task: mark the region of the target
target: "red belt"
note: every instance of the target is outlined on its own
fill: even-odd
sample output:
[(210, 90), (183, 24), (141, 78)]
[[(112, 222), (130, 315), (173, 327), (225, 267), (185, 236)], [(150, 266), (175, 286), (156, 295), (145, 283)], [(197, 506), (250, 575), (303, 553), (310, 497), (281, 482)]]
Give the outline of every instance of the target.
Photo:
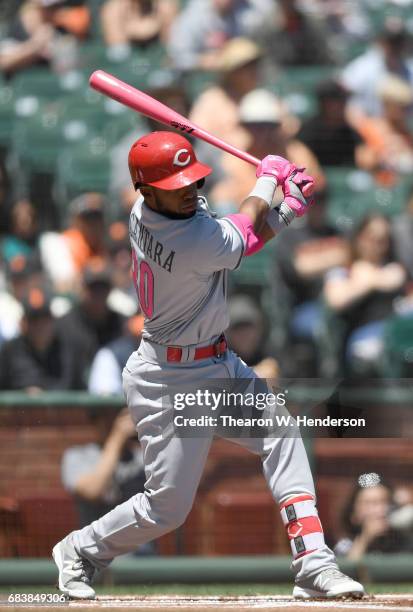
[[(223, 334), (217, 341), (216, 343), (208, 346), (197, 348), (195, 350), (193, 360), (197, 360), (204, 359), (212, 357), (220, 357), (226, 352), (227, 348), (227, 343), (226, 339)], [(182, 358), (183, 349), (181, 347), (167, 346), (167, 362), (180, 362)]]

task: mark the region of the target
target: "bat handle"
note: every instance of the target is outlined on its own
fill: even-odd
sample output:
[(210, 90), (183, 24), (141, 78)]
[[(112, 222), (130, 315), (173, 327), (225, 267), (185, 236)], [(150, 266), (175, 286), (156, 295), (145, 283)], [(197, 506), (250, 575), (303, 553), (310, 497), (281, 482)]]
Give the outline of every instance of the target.
[(240, 152), (238, 149), (236, 153), (234, 150), (234, 155), (236, 155), (248, 163), (257, 167), (261, 162), (261, 160), (253, 156), (246, 152)]

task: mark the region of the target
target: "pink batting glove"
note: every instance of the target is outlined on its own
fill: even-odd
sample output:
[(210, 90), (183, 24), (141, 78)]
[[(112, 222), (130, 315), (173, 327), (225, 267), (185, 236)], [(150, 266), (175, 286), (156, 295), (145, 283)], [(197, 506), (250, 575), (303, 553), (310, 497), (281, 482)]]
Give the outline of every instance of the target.
[(278, 185), (283, 185), (288, 176), (295, 170), (297, 169), (295, 165), (290, 163), (288, 160), (280, 156), (268, 155), (259, 164), (256, 171), (256, 177), (259, 178), (263, 176), (269, 176), (276, 179)]
[(294, 214), (294, 215), (299, 217), (304, 215), (310, 206), (314, 203), (314, 199), (311, 197), (314, 191), (314, 179), (310, 175), (304, 174), (303, 169), (294, 169), (286, 179), (283, 186), (284, 199), (284, 203)]

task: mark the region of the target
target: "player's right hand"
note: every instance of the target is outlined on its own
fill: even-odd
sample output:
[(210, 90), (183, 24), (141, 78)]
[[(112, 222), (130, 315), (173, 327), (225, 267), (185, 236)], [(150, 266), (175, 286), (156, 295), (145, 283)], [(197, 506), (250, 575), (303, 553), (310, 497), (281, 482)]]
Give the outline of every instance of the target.
[(313, 177), (304, 173), (305, 168), (297, 168), (295, 166), (286, 179), (283, 185), (284, 200), (282, 204), (290, 209), (296, 217), (302, 216), (307, 212), (309, 207), (314, 203), (314, 199), (311, 197), (314, 190), (314, 181)]
[(260, 163), (257, 168), (256, 173), (257, 178), (264, 176), (268, 176), (276, 179), (278, 185), (283, 185), (285, 181), (291, 174), (294, 170), (297, 170), (296, 166), (283, 157), (274, 155), (267, 155)]

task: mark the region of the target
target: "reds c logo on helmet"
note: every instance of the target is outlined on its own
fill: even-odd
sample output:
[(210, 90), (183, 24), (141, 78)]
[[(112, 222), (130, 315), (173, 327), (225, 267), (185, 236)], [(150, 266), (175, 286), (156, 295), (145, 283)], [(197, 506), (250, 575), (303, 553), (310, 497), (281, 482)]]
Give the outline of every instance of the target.
[(175, 190), (199, 181), (212, 172), (210, 167), (198, 161), (189, 141), (181, 135), (173, 132), (157, 131), (144, 136), (135, 142), (130, 149), (128, 161), (133, 184), (136, 190), (143, 185), (149, 185), (166, 190)]
[[(188, 150), (186, 149), (180, 149), (175, 155), (173, 162), (174, 165), (183, 167), (189, 164), (190, 160), (191, 160), (191, 156)], [(186, 155), (184, 159), (180, 159), (181, 156), (182, 158), (182, 154)]]

